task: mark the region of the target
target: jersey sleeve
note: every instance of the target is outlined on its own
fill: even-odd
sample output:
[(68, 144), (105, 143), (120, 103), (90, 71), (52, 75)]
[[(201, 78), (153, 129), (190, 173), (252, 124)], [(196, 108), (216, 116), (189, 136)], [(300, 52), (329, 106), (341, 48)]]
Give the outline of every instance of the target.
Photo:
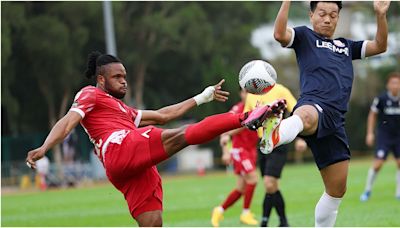
[(304, 40), (305, 33), (307, 28), (306, 26), (299, 26), (301, 27), (289, 28), (292, 32), (292, 36), (290, 41), (286, 48), (294, 48), (294, 49), (300, 44), (302, 40)]
[(129, 109), (131, 113), (134, 123), (135, 126), (138, 127), (139, 127), (141, 121), (142, 115), (142, 110), (138, 110), (131, 107), (129, 107)]
[(372, 103), (370, 108), (371, 110), (372, 111), (376, 113), (379, 113), (380, 112), (380, 108), (381, 104), (379, 97), (375, 97)]
[(366, 46), (368, 41), (357, 41), (347, 40), (349, 44), (349, 49), (351, 50), (352, 60), (361, 59), (365, 58)]
[(84, 118), (86, 114), (93, 110), (96, 104), (96, 93), (95, 88), (84, 88), (76, 94), (74, 100), (74, 102), (71, 107), (70, 110), (71, 111), (77, 112), (83, 118)]

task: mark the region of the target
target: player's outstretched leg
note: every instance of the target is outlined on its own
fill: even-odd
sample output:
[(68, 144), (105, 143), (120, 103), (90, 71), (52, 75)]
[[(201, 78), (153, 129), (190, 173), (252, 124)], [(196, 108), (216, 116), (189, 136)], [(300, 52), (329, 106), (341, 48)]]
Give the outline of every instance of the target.
[(252, 112), (239, 114), (226, 113), (210, 116), (199, 122), (188, 126), (185, 131), (185, 137), (187, 144), (192, 145), (205, 143), (209, 141), (223, 133), (243, 126), (250, 127), (256, 129), (261, 126), (262, 122), (267, 118), (273, 115), (273, 111), (269, 105), (265, 105), (254, 110)]

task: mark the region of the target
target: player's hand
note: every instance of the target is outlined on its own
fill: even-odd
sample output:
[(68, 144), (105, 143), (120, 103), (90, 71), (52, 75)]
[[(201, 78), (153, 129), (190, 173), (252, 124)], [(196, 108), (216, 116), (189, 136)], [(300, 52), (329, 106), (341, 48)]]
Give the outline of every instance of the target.
[(229, 165), (231, 164), (231, 160), (230, 153), (228, 152), (224, 152), (222, 156), (222, 161), (225, 165)]
[(224, 134), (220, 136), (220, 146), (222, 147), (226, 146), (230, 139), (230, 136), (225, 134)]
[(387, 12), (390, 5), (390, 1), (377, 1), (375, 0), (374, 3), (374, 9), (376, 13), (376, 14), (381, 15), (386, 14), (386, 12)]
[(36, 164), (35, 162), (40, 159), (44, 157), (46, 151), (39, 147), (39, 148), (29, 151), (27, 156), (26, 161), (27, 166), (33, 169), (36, 169)]
[(215, 90), (213, 96), (214, 94), (214, 99), (221, 102), (226, 102), (224, 101), (228, 100), (229, 92), (225, 91), (222, 90), (222, 85), (225, 81), (223, 78), (220, 82), (215, 85), (214, 86)]
[(372, 147), (374, 144), (375, 139), (375, 135), (373, 134), (367, 134), (366, 139), (366, 145), (370, 147)]

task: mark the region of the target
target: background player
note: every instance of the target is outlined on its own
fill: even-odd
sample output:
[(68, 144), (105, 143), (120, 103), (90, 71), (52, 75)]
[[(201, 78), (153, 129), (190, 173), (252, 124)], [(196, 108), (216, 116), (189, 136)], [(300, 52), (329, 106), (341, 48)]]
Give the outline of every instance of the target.
[(119, 190), (123, 193), (129, 207), (130, 213), (140, 226), (162, 226), (162, 199), (163, 201), (161, 178), (155, 165), (176, 153), (188, 145), (204, 143), (227, 131), (247, 125), (252, 125), (261, 122), (278, 110), (273, 110), (270, 106), (265, 106), (251, 113), (239, 114), (225, 113), (208, 117), (201, 122), (175, 129), (161, 129), (148, 125), (155, 124), (164, 124), (181, 116), (195, 106), (214, 100), (226, 101), (228, 93), (221, 90), (222, 81), (213, 87), (206, 88), (202, 93), (177, 104), (171, 105), (154, 111), (150, 110), (138, 110), (127, 106), (121, 100), (125, 95), (127, 90), (126, 71), (124, 66), (119, 59), (111, 55), (103, 55), (98, 52), (94, 52), (89, 55), (86, 76), (90, 78), (95, 76), (97, 85), (84, 87), (75, 97), (73, 105), (67, 114), (57, 122), (50, 132), (42, 146), (29, 152), (26, 159), (27, 165), (35, 169), (36, 167), (35, 161), (43, 157), (47, 151), (65, 138), (78, 123), (82, 125), (95, 147), (95, 151), (105, 168), (108, 179)]
[(368, 117), (367, 124), (366, 144), (371, 147), (373, 146), (375, 139), (375, 135), (374, 133), (376, 124), (378, 121), (377, 137), (377, 141), (375, 153), (375, 158), (371, 167), (368, 172), (366, 184), (364, 193), (360, 197), (360, 201), (367, 201), (370, 197), (373, 183), (379, 171), (383, 165), (390, 151), (392, 151), (396, 160), (398, 169), (396, 175), (396, 181), (397, 185), (396, 192), (396, 198), (400, 201), (400, 72), (394, 72), (389, 75), (386, 85), (386, 91), (379, 96), (375, 98), (371, 106)]
[[(268, 222), (272, 208), (275, 208), (280, 220), (279, 226), (283, 226), (285, 227), (289, 226), (285, 210), (285, 204), (284, 199), (279, 188), (279, 181), (282, 171), (287, 159), (287, 154), (288, 150), (287, 145), (281, 145), (273, 150), (270, 154), (259, 153), (259, 159), (260, 171), (263, 178), (264, 186), (266, 191), (263, 202), (262, 218), (260, 226), (265, 228), (268, 224)], [(289, 90), (282, 85), (277, 83), (267, 94), (259, 95), (248, 94), (245, 103), (244, 112), (255, 109), (259, 105), (263, 105), (271, 103), (277, 99), (285, 99), (287, 103), (287, 108), (285, 113), (287, 114), (293, 111), (293, 109), (296, 104), (296, 100)], [(301, 139), (297, 139), (295, 142), (295, 149), (300, 152), (306, 148), (305, 141)], [(262, 136), (262, 129), (260, 127), (259, 132), (260, 139)]]
[(368, 41), (354, 41), (343, 38), (333, 38), (342, 5), (342, 2), (325, 2), (311, 1), (309, 15), (313, 30), (305, 26), (290, 28), (287, 25), (290, 1), (283, 1), (275, 22), (274, 37), (283, 47), (294, 48), (300, 71), (301, 94), (292, 116), (282, 121), (278, 118), (268, 119), (264, 127), (265, 131), (262, 143), (267, 153), (277, 146), (290, 142), (299, 134), (304, 136), (311, 149), (325, 186), (325, 190), (315, 208), (315, 226), (334, 226), (339, 206), (346, 191), (347, 180), (350, 152), (347, 138), (344, 127), (344, 114), (346, 113), (352, 87), (353, 77), (352, 60), (359, 59), (385, 52), (387, 47), (388, 28), (386, 14), (391, 2), (385, 1), (374, 1), (374, 7), (377, 23), (377, 30), (374, 40)]
[[(257, 153), (256, 148), (258, 141), (257, 132), (244, 128), (240, 128), (222, 134), (220, 138), (220, 144), (223, 151), (222, 160), (227, 165), (233, 162), (234, 171), (237, 176), (237, 186), (228, 196), (221, 205), (214, 208), (212, 214), (211, 222), (214, 227), (218, 227), (221, 220), (222, 222), (224, 211), (234, 204), (242, 195), (244, 196), (242, 212), (240, 216), (240, 221), (245, 224), (250, 225), (257, 225), (257, 221), (254, 217), (250, 210), (251, 203), (256, 185), (258, 180), (258, 176), (256, 172), (256, 163)], [(247, 92), (241, 88), (240, 93), (241, 101), (231, 108), (230, 113), (238, 114), (243, 113)], [(232, 148), (229, 148), (228, 143), (232, 139)]]

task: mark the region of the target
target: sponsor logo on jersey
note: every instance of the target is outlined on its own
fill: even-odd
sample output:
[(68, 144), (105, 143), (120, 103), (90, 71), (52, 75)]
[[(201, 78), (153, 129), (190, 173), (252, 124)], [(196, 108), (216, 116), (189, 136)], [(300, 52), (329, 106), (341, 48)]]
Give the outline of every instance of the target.
[(400, 115), (400, 107), (388, 107), (384, 108), (384, 113), (387, 115)]
[[(318, 40), (316, 40), (316, 47), (319, 48), (325, 48), (329, 49), (334, 52), (337, 53), (342, 54), (346, 54), (344, 55), (349, 56), (349, 51), (348, 47), (343, 47), (345, 48), (339, 47), (335, 45), (330, 42)], [(344, 45), (343, 43), (339, 41), (340, 43), (340, 45)]]

